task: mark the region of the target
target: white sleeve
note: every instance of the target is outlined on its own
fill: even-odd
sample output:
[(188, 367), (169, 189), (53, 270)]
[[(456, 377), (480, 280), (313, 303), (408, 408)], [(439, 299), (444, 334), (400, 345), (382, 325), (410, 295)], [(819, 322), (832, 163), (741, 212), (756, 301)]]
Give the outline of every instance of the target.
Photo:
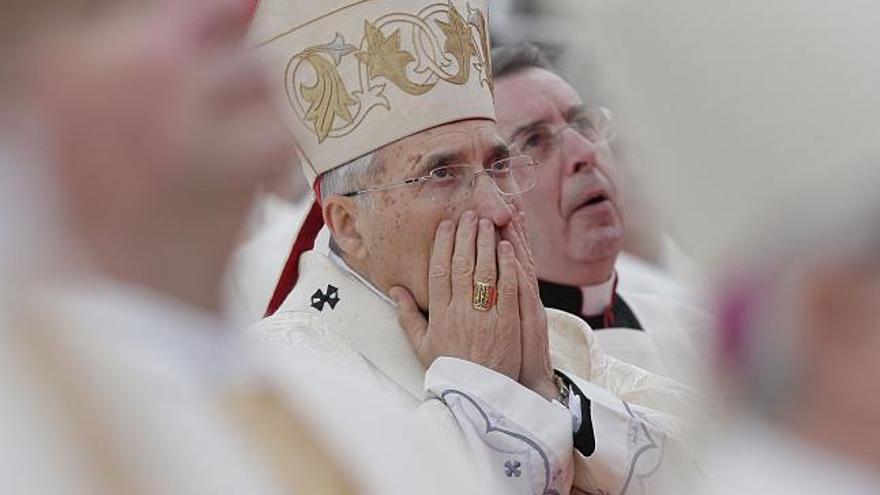
[[(564, 405), (554, 402), (550, 402), (506, 376), (470, 362), (454, 358), (440, 357), (432, 365), (425, 376), (426, 408), (441, 404), (453, 417), (470, 451), (487, 464), (491, 474), (504, 493), (531, 494), (568, 494), (574, 473), (572, 462), (573, 457), (572, 416)], [(434, 414), (444, 414), (437, 407)]]
[(675, 428), (669, 426), (677, 423), (676, 418), (619, 399), (606, 390), (590, 382), (573, 375), (565, 375), (585, 404), (582, 428), (591, 428), (593, 451), (575, 452), (575, 488), (588, 493), (628, 493), (637, 494), (670, 493), (679, 491), (687, 480), (693, 479), (697, 471), (690, 455), (675, 438)]

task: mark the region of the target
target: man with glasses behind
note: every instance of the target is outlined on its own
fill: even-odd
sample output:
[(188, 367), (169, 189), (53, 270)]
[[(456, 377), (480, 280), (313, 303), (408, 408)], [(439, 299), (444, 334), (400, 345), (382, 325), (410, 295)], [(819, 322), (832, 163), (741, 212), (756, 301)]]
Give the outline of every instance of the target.
[[(609, 142), (614, 133), (614, 124), (608, 109), (587, 107), (573, 87), (558, 75), (545, 54), (537, 46), (525, 44), (501, 47), (493, 51), (493, 70), (496, 82), (495, 101), (500, 133), (514, 149), (540, 163), (538, 185), (521, 197), (530, 243), (534, 251), (542, 301), (547, 306), (579, 316), (594, 329), (604, 350), (616, 358), (686, 383), (697, 383), (694, 362), (698, 353), (694, 339), (705, 320), (702, 313), (667, 292), (667, 287), (641, 283), (639, 288), (627, 288), (631, 280), (622, 281), (617, 265), (623, 242), (623, 214)], [(622, 278), (638, 279), (642, 274), (624, 270)]]
[[(308, 6), (289, 0), (264, 0), (259, 6), (252, 37), (274, 72), (288, 121), (300, 146), (304, 171), (316, 193), (316, 202), (302, 227), (267, 312), (269, 316), (254, 331), (268, 349), (296, 359), (302, 352), (338, 359), (380, 384), (387, 400), (402, 403), (489, 459), (488, 468), (510, 493), (569, 493), (572, 486), (586, 493), (624, 493), (631, 484), (655, 488), (670, 471), (669, 422), (649, 408), (674, 408), (688, 393), (679, 385), (601, 355), (588, 328), (578, 319), (560, 312), (545, 312), (515, 198), (536, 186), (537, 166), (531, 157), (513, 154), (495, 130), (486, 22), (486, 2), (411, 0), (321, 3)], [(325, 223), (332, 237), (329, 253), (312, 249), (316, 234)], [(568, 342), (562, 355), (550, 356), (548, 331)], [(360, 406), (341, 395), (339, 407), (354, 411)]]

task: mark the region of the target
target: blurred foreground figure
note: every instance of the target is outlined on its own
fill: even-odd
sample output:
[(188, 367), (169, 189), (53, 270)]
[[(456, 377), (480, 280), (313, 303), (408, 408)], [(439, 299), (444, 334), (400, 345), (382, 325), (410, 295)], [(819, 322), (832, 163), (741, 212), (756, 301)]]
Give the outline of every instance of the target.
[[(710, 444), (705, 493), (720, 494), (759, 493), (776, 494), (825, 493), (867, 494), (880, 493), (880, 398), (875, 381), (880, 371), (880, 206), (873, 189), (864, 194), (864, 187), (854, 184), (852, 188), (829, 190), (826, 185), (806, 192), (805, 197), (826, 199), (830, 204), (817, 208), (814, 201), (799, 206), (796, 214), (786, 215), (740, 258), (721, 285), (719, 316), (721, 359), (720, 372), (732, 414), (730, 432)], [(876, 184), (880, 174), (865, 178)]]
[[(416, 412), (462, 444), (461, 457), (487, 457), (486, 473), (499, 480), (507, 494), (567, 493), (573, 489), (588, 493), (661, 492), (667, 481), (680, 479), (676, 453), (682, 430), (674, 414), (691, 405), (691, 391), (677, 383), (605, 356), (588, 325), (572, 315), (544, 309), (516, 198), (536, 185), (536, 164), (532, 157), (514, 154), (496, 132), (486, 21), (488, 2), (412, 0), (307, 3), (290, 0), (264, 0), (254, 21), (253, 40), (271, 67), (284, 113), (301, 147), (303, 168), (317, 197), (297, 239), (268, 309), (268, 318), (256, 326), (254, 334), (270, 351), (294, 357), (300, 352), (343, 361), (384, 391), (382, 397)], [(332, 236), (329, 254), (313, 248), (316, 233), (326, 224)]]
[[(243, 10), (227, 4), (157, 2), (149, 7), (130, 2), (51, 1), (3, 3), (2, 20), (14, 23), (14, 37), (4, 39), (3, 145), (13, 151), (4, 166), (13, 177), (34, 170), (25, 197), (11, 205), (22, 218), (51, 214), (53, 222), (37, 239), (17, 238), (19, 252), (31, 249), (27, 242), (52, 242), (52, 257), (30, 258), (30, 272), (17, 272), (19, 286), (5, 298), (9, 309), (2, 333), (0, 386), (8, 400), (0, 420), (0, 463), (4, 488), (12, 493), (210, 493), (227, 490), (283, 493), (282, 487), (257, 460), (258, 451), (219, 406), (220, 391), (235, 368), (220, 318), (211, 273), (222, 269), (224, 245), (234, 237), (235, 226), (189, 231), (199, 202), (194, 196), (196, 180), (217, 179), (205, 184), (206, 204), (216, 203), (217, 197), (244, 198), (223, 189), (234, 173), (256, 185), (260, 172), (248, 172), (268, 156), (244, 163), (239, 156), (216, 163), (211, 148), (224, 158), (231, 150), (216, 149), (229, 130), (207, 126), (203, 118), (238, 120), (247, 116), (264, 131), (271, 114), (248, 100), (258, 80), (244, 74), (250, 67), (232, 48), (246, 23)], [(276, 158), (281, 149), (266, 142), (255, 148)], [(182, 250), (200, 251), (211, 243), (219, 244), (199, 258)]]
[[(3, 39), (0, 154), (3, 210), (0, 221), (0, 391), (5, 400), (0, 416), (0, 481), (8, 493), (129, 494), (297, 494), (412, 493), (417, 480), (420, 493), (488, 493), (464, 464), (410, 416), (376, 401), (374, 393), (337, 367), (311, 362), (283, 363), (291, 378), (280, 386), (265, 378), (270, 372), (251, 366), (234, 332), (221, 316), (222, 275), (260, 183), (290, 161), (292, 148), (260, 70), (241, 43), (250, 12), (239, 1), (209, 0), (126, 2), (48, 1), (3, 3)], [(45, 220), (37, 236), (20, 227)], [(365, 409), (352, 417), (349, 403)]]
[(244, 237), (235, 254), (227, 279), (230, 314), (243, 325), (250, 325), (260, 320), (265, 313), (266, 303), (271, 296), (295, 236), (296, 228), (302, 223), (311, 201), (307, 189), (307, 185), (298, 161), (293, 160), (283, 174), (269, 179), (258, 199)]
[(698, 493), (729, 494), (880, 493), (880, 396), (876, 382), (880, 355), (880, 210), (876, 190), (880, 158), (880, 101), (877, 97), (880, 73), (873, 47), (880, 45), (880, 4), (864, 0), (784, 0), (774, 1), (675, 0), (659, 4), (622, 0), (589, 10), (590, 31), (631, 123), (637, 124), (640, 143), (657, 168), (652, 175), (685, 243), (715, 278), (719, 294), (719, 382), (730, 414), (726, 433), (708, 442), (707, 485)]
[(495, 100), (500, 134), (517, 150), (530, 156), (540, 163), (538, 183), (534, 189), (523, 194), (522, 201), (530, 242), (533, 246), (542, 302), (546, 305), (578, 316), (595, 329), (598, 340), (610, 355), (648, 370), (689, 383), (695, 383), (699, 357), (705, 353), (700, 345), (708, 320), (700, 310), (682, 300), (682, 289), (668, 277), (630, 260), (622, 270), (619, 265), (623, 242), (625, 214), (617, 181), (620, 177), (609, 143), (615, 130), (608, 109), (587, 105), (571, 85), (559, 76), (547, 57), (537, 46), (525, 44), (505, 46), (494, 50)]

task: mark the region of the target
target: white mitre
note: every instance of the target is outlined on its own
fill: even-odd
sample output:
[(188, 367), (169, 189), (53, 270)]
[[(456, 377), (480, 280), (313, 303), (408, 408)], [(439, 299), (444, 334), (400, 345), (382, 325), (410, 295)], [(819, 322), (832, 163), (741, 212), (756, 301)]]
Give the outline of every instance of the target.
[[(488, 37), (487, 0), (325, 0), (319, 1), (263, 0), (259, 5), (250, 34), (251, 42), (266, 62), (285, 118), (301, 153), (304, 173), (318, 195), (320, 175), (405, 137), (441, 125), (469, 119), (495, 120)], [(311, 248), (323, 222), (317, 202), (307, 215), (267, 309), (267, 316), (276, 310), (297, 281), (299, 254)]]
[(402, 138), (442, 124), (468, 119), (495, 119), (492, 94), (486, 0), (359, 0), (328, 0), (316, 1), (262, 0), (249, 37), (270, 66), (272, 80), (276, 82), (284, 113), (302, 153), (304, 171), (311, 184), (323, 173)]

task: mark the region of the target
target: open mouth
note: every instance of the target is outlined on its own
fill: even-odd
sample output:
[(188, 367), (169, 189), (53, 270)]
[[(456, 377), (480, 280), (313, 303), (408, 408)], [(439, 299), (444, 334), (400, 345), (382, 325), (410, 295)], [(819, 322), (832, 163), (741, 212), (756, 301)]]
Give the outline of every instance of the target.
[(601, 204), (610, 199), (607, 194), (603, 192), (599, 192), (592, 195), (578, 208), (587, 208)]

